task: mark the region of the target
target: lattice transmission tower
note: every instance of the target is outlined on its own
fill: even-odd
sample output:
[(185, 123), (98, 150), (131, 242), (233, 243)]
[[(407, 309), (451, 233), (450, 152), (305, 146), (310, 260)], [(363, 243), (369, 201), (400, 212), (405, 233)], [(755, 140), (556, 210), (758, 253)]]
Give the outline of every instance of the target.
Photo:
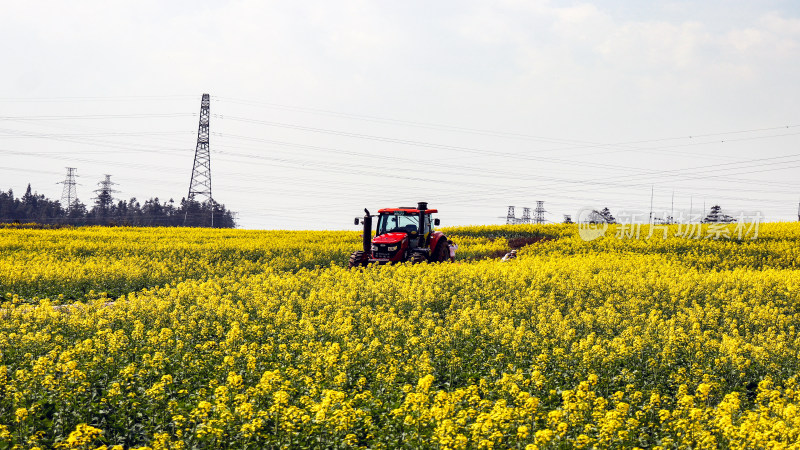
[[(201, 101), (200, 115), (196, 148), (192, 173), (189, 190), (187, 198), (187, 203), (195, 199), (196, 196), (205, 196), (211, 210), (211, 225), (213, 228), (213, 200), (211, 188), (211, 168), (209, 138), (210, 108), (210, 94), (203, 94)], [(188, 206), (187, 204), (184, 221), (184, 225), (188, 216)]]
[(513, 206), (508, 206), (508, 212), (506, 218), (506, 224), (515, 224), (517, 219), (516, 220), (515, 213), (515, 207)]
[(537, 205), (534, 211), (534, 217), (533, 219), (535, 224), (544, 224), (545, 222), (544, 213), (546, 212), (543, 205), (544, 205), (544, 201), (536, 201)]
[(113, 198), (112, 193), (117, 193), (117, 190), (112, 189), (112, 186), (118, 184), (111, 181), (111, 175), (105, 174), (105, 179), (99, 182), (98, 181), (99, 188), (94, 191), (98, 196), (94, 198), (101, 210), (105, 212), (110, 207), (113, 202)]
[(65, 180), (61, 182), (57, 184), (63, 184), (63, 188), (61, 200), (61, 203), (65, 208), (68, 213), (72, 207), (78, 200), (76, 190), (76, 168), (67, 167), (67, 172)]
[(531, 224), (530, 208), (526, 207), (524, 207), (522, 217), (520, 222), (523, 224)]

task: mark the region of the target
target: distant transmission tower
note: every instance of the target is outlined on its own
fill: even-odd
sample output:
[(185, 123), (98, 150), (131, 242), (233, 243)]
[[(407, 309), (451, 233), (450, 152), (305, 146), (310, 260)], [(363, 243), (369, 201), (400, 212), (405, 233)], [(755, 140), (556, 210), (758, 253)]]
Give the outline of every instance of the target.
[[(101, 195), (108, 193), (108, 194), (113, 193), (119, 192), (112, 189), (111, 186), (118, 184), (111, 181), (111, 175), (105, 173), (105, 179), (99, 182), (100, 188), (93, 191)], [(98, 196), (94, 199), (99, 198)]]
[(98, 182), (99, 188), (94, 191), (98, 196), (94, 198), (103, 213), (106, 212), (113, 202), (113, 198), (111, 194), (119, 191), (117, 191), (112, 189), (112, 185), (118, 184), (111, 181), (111, 175), (106, 174), (103, 181)]
[[(205, 196), (211, 209), (211, 225), (213, 228), (213, 199), (211, 189), (211, 172), (209, 140), (210, 98), (210, 94), (202, 94), (197, 142), (192, 174), (187, 198), (187, 202), (194, 200), (197, 195)], [(183, 223), (185, 224), (188, 216), (188, 205)]]
[(536, 201), (537, 205), (534, 211), (534, 223), (539, 224), (544, 224), (545, 222), (544, 213), (546, 212), (543, 205), (545, 201)]
[(526, 224), (530, 224), (531, 220), (530, 213), (530, 208), (524, 206), (523, 210), (523, 214), (521, 219), (521, 223)]
[(506, 220), (506, 224), (515, 224), (516, 222), (515, 211), (515, 207), (513, 206), (509, 206), (507, 215)]
[(72, 208), (73, 204), (77, 202), (76, 183), (76, 168), (67, 167), (66, 179), (58, 184), (63, 184), (63, 188), (61, 200), (62, 205), (64, 206), (67, 212)]

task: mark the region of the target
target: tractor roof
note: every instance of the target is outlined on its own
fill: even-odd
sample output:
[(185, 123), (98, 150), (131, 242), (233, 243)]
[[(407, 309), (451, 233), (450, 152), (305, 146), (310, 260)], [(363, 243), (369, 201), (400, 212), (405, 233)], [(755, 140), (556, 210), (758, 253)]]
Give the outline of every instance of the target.
[[(388, 208), (380, 209), (377, 213), (390, 213), (401, 212), (411, 214), (419, 214), (421, 210), (416, 208), (400, 207), (398, 208)], [(427, 209), (422, 211), (426, 214), (438, 213), (438, 209)]]

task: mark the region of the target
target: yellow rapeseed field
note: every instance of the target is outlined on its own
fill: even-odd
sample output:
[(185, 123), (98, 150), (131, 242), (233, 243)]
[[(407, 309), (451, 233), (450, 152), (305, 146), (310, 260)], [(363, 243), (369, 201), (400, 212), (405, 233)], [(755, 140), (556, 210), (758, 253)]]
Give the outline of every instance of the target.
[[(800, 448), (800, 223), (761, 224), (757, 235), (705, 226), (690, 233), (676, 225), (652, 232), (645, 226), (638, 237), (624, 227), (610, 227), (604, 237), (585, 242), (574, 225), (462, 227), (445, 230), (460, 246), (457, 263), (381, 266), (347, 270), (347, 256), (360, 245), (359, 233), (172, 229), (90, 228), (48, 230), (0, 228), (0, 448), (445, 448), (449, 449), (662, 448)], [(515, 238), (548, 237), (521, 249), (518, 258), (504, 263), (497, 258)]]

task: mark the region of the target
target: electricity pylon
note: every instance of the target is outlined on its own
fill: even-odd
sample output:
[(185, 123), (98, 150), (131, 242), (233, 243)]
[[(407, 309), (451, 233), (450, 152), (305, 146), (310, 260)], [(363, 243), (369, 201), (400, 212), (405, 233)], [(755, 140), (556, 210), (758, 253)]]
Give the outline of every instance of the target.
[(75, 202), (77, 202), (76, 183), (76, 168), (67, 167), (67, 172), (65, 180), (61, 182), (57, 184), (63, 184), (63, 188), (61, 202), (67, 212), (69, 212)]
[(543, 206), (544, 202), (545, 201), (536, 201), (537, 205), (534, 211), (534, 223), (539, 224), (544, 224), (545, 222), (544, 213), (546, 212)]
[(506, 224), (515, 224), (516, 222), (515, 211), (515, 207), (513, 206), (509, 206), (507, 215), (506, 220)]
[(189, 190), (187, 197), (186, 213), (184, 219), (184, 226), (188, 215), (188, 202), (195, 200), (195, 196), (205, 196), (211, 210), (211, 225), (213, 228), (213, 212), (214, 208), (211, 187), (211, 169), (209, 140), (210, 106), (210, 94), (203, 94), (201, 101), (200, 115), (196, 148), (192, 173)]

